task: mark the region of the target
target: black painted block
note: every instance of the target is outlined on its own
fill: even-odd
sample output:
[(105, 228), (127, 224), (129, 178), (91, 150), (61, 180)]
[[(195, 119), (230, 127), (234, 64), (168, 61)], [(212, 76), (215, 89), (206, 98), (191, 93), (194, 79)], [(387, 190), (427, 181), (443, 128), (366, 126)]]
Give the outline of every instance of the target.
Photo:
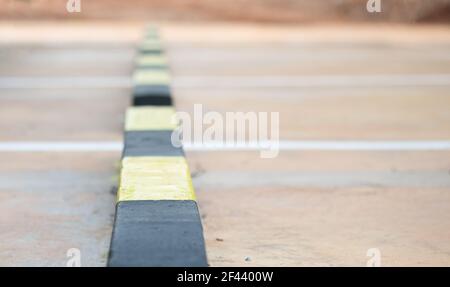
[(144, 105), (172, 105), (171, 91), (169, 86), (165, 85), (141, 85), (135, 87), (133, 91), (133, 105), (137, 106)]
[(137, 69), (168, 69), (168, 66), (165, 64), (138, 64), (134, 67)]
[(124, 141), (125, 143), (123, 153), (123, 157), (132, 156), (185, 156), (182, 148), (174, 147), (171, 142), (172, 130), (158, 130), (156, 131), (129, 131), (125, 132), (125, 137)]
[(109, 267), (130, 266), (141, 267), (145, 266), (182, 267), (206, 267), (207, 263), (202, 226), (196, 202), (188, 200), (163, 200), (159, 201), (125, 201), (117, 203), (115, 222), (111, 243), (108, 263)]

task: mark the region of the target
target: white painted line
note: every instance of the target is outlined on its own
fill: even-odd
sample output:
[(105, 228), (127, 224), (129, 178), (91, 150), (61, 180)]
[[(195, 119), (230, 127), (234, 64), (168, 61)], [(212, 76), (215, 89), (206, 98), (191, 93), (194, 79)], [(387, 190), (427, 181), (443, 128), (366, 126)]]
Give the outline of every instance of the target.
[(122, 150), (123, 144), (119, 142), (58, 142), (0, 142), (0, 152), (90, 152), (113, 151), (118, 151)]
[(288, 141), (284, 140), (277, 143), (273, 143), (266, 141), (255, 143), (251, 143), (232, 145), (202, 144), (185, 144), (183, 145), (186, 150), (196, 150), (200, 151), (213, 150), (231, 150), (258, 150), (270, 147), (274, 148), (278, 147), (279, 150), (313, 150), (346, 151), (398, 151), (443, 150), (450, 150), (450, 141), (306, 141)]
[(386, 74), (382, 75), (315, 75), (293, 76), (238, 76), (234, 77), (230, 76), (193, 76), (175, 77), (173, 81), (176, 88), (253, 88), (257, 87), (262, 88), (300, 88), (323, 87), (353, 87), (392, 86), (446, 86), (450, 85), (450, 74), (393, 74), (389, 75)]
[(412, 171), (404, 170), (387, 170), (383, 171), (379, 170), (372, 170), (366, 171), (362, 170), (344, 171), (337, 170), (331, 171), (316, 171), (310, 170), (288, 171), (278, 171), (274, 170), (270, 171), (243, 171), (209, 171), (199, 174), (193, 178), (194, 184), (203, 186), (235, 188), (241, 187), (254, 187), (258, 186), (265, 187), (271, 186), (294, 187), (316, 187), (321, 188), (354, 187), (358, 186), (367, 187), (405, 187), (403, 188), (420, 187), (447, 188), (450, 187), (450, 178), (448, 171), (442, 170), (433, 171), (431, 170), (416, 170)]
[[(220, 145), (208, 143), (200, 144), (196, 143), (192, 144), (184, 144), (184, 149), (188, 151), (258, 151), (270, 147), (277, 148), (281, 151), (286, 151), (290, 150), (295, 151), (307, 150), (330, 151), (443, 151), (450, 150), (450, 141), (280, 141), (278, 144), (265, 141), (255, 143), (251, 143), (232, 145)], [(99, 152), (118, 151), (122, 150), (123, 146), (122, 142), (117, 141), (105, 142), (61, 142), (0, 142), (0, 152), (37, 152), (41, 151), (46, 152), (59, 152), (63, 151), (72, 152)]]
[[(380, 75), (376, 74), (374, 75), (319, 75), (281, 76), (275, 75), (247, 76), (174, 76), (172, 86), (179, 89), (198, 88), (295, 88), (324, 87), (347, 87), (400, 86), (450, 86), (450, 74), (386, 74)], [(100, 77), (0, 77), (0, 89), (7, 89), (18, 88), (23, 89), (46, 88), (131, 88), (133, 84), (131, 77), (122, 76), (112, 77)]]
[(195, 47), (195, 52), (190, 48), (171, 47), (170, 56), (171, 62), (181, 66), (198, 67), (198, 64), (204, 65), (215, 66), (226, 64), (244, 65), (259, 65), (271, 62), (278, 64), (283, 64), (298, 65), (316, 63), (332, 62), (338, 65), (344, 63), (360, 61), (367, 61), (365, 65), (377, 64), (380, 60), (392, 62), (403, 65), (413, 63), (426, 63), (432, 61), (446, 61), (450, 60), (450, 56), (447, 50), (443, 49), (437, 49), (430, 53), (425, 53), (420, 50), (400, 50), (390, 51), (375, 49), (369, 52), (362, 50), (324, 49), (315, 49), (312, 47), (306, 47), (293, 46), (283, 47), (281, 54), (278, 47), (274, 47), (250, 49), (235, 49), (231, 48), (222, 49), (199, 47)]
[(117, 76), (115, 77), (0, 77), (0, 89), (29, 89), (44, 88), (48, 89), (69, 88), (130, 88), (132, 85), (132, 81), (131, 77)]

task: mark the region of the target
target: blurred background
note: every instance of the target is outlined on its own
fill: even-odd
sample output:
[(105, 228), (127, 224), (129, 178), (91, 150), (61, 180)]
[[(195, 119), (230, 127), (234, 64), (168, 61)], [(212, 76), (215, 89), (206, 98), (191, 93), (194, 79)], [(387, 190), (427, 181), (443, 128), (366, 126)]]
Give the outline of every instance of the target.
[[(246, 21), (290, 23), (334, 22), (351, 21), (379, 21), (411, 23), (450, 22), (450, 0), (390, 0), (382, 1), (383, 14), (370, 14), (365, 10), (367, 0), (322, 0), (318, 1), (300, 0), (148, 0), (132, 0), (128, 1), (114, 0), (90, 0), (82, 2), (83, 13), (75, 14), (70, 16), (82, 19), (123, 19), (148, 20), (221, 21)], [(0, 18), (5, 19), (67, 19), (65, 8), (67, 0), (0, 0)]]

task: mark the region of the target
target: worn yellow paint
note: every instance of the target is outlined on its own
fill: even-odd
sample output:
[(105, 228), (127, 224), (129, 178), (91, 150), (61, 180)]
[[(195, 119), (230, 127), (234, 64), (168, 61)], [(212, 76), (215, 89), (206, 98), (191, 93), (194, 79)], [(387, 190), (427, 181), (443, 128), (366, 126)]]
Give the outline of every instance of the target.
[(174, 108), (170, 107), (162, 106), (142, 106), (138, 107), (131, 107), (127, 109), (125, 123), (125, 131), (150, 130), (172, 130), (177, 127), (177, 123), (176, 114)]
[(163, 50), (164, 48), (163, 44), (159, 40), (155, 39), (146, 39), (140, 43), (139, 48), (142, 50)]
[(196, 200), (188, 165), (184, 157), (125, 157), (122, 161), (122, 166), (120, 182), (117, 201), (146, 200)]
[(139, 69), (134, 72), (133, 77), (133, 81), (134, 85), (169, 85), (170, 83), (170, 76), (168, 72), (168, 70), (162, 69), (161, 70), (157, 69)]
[(147, 28), (147, 31), (146, 29), (145, 35), (146, 39), (159, 39), (159, 33), (157, 29), (155, 28)]
[(159, 31), (158, 27), (153, 24), (147, 24), (144, 29), (145, 29), (145, 33), (148, 34), (156, 34), (156, 36), (159, 32)]
[(159, 38), (144, 38), (140, 43), (141, 47), (143, 44), (143, 46), (148, 45), (158, 45), (162, 46), (163, 43), (162, 42)]
[(136, 60), (136, 64), (139, 66), (149, 66), (153, 65), (158, 66), (166, 66), (168, 62), (166, 57), (163, 55), (140, 55)]

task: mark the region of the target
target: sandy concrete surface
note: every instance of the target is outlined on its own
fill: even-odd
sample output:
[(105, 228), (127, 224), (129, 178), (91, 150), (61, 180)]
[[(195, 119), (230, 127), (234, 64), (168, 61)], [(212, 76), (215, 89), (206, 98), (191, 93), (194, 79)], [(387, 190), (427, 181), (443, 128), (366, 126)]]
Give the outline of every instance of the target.
[[(391, 151), (387, 152), (315, 151), (282, 152), (275, 160), (260, 159), (258, 152), (188, 152), (187, 156), (192, 169), (204, 224), (210, 263), (214, 266), (365, 266), (368, 259), (366, 253), (369, 248), (379, 248), (383, 266), (448, 266), (450, 262), (448, 223), (450, 202), (448, 197), (450, 184), (448, 152)], [(198, 87), (176, 89), (176, 104), (178, 109), (192, 112), (192, 103), (202, 103), (206, 111), (280, 111), (280, 137), (284, 139), (359, 140), (379, 140), (448, 139), (450, 130), (447, 107), (449, 103), (449, 86), (423, 86), (413, 83), (399, 87), (381, 85), (332, 87), (284, 87), (266, 88), (233, 86), (233, 81), (255, 75), (260, 77), (341, 75), (446, 74), (450, 66), (448, 55), (450, 34), (446, 28), (430, 28), (429, 32), (401, 27), (376, 30), (372, 27), (349, 29), (314, 27), (280, 30), (272, 26), (259, 34), (259, 27), (238, 29), (231, 37), (204, 27), (195, 32), (181, 29), (167, 30), (167, 39), (177, 39), (169, 45), (175, 74), (181, 79), (190, 77), (198, 80)], [(207, 84), (213, 76), (223, 79), (221, 89)], [(218, 31), (231, 31), (224, 27)]]
[[(1, 67), (0, 78), (5, 79), (15, 78), (19, 84), (23, 78), (50, 79), (48, 88), (2, 88), (0, 100), (1, 127), (0, 140), (4, 144), (13, 141), (33, 142), (90, 141), (122, 141), (124, 111), (129, 104), (129, 88), (54, 88), (59, 82), (60, 77), (103, 77), (130, 76), (134, 52), (133, 43), (123, 37), (117, 39), (101, 33), (105, 37), (97, 36), (87, 40), (82, 37), (92, 37), (87, 28), (76, 37), (78, 26), (61, 28), (54, 24), (22, 28), (9, 23), (2, 26), (0, 34), (4, 36), (0, 48)], [(113, 221), (120, 151), (114, 152), (2, 152), (0, 167), (0, 226), (1, 231), (0, 266), (65, 266), (70, 258), (66, 255), (70, 248), (80, 249), (82, 266), (106, 266)], [(73, 32), (65, 44), (63, 39), (68, 30)], [(47, 36), (33, 36), (40, 28)], [(105, 28), (100, 24), (99, 31), (106, 31), (112, 27)]]
[(116, 178), (114, 176), (119, 154), (112, 153), (95, 155), (83, 153), (2, 153), (2, 161), (0, 165), (0, 222), (2, 237), (2, 243), (0, 249), (0, 266), (65, 266), (69, 259), (66, 252), (72, 248), (80, 249), (82, 266), (105, 266), (113, 222)]
[(261, 186), (257, 188), (234, 187), (229, 189), (211, 186), (207, 191), (201, 188), (197, 188), (205, 225), (209, 259), (212, 265), (220, 266), (365, 266), (368, 259), (366, 253), (369, 248), (379, 248), (383, 266), (449, 266), (448, 226), (449, 214), (449, 197), (448, 188), (440, 189), (423, 188), (351, 187), (340, 188), (284, 187), (281, 183), (277, 186)]
[[(350, 266), (366, 266), (368, 248), (379, 248), (384, 266), (450, 266), (450, 151), (282, 151), (276, 159), (262, 160), (257, 152), (187, 152), (204, 225), (209, 261), (212, 266)], [(209, 25), (164, 23), (161, 27), (174, 77), (174, 95), (177, 110), (192, 111), (194, 104), (201, 103), (210, 111), (276, 111), (280, 113), (280, 138), (284, 140), (450, 140), (449, 84), (421, 85), (410, 81), (404, 85), (393, 87), (382, 83), (356, 87), (351, 82), (341, 87), (298, 87), (295, 80), (304, 77), (338, 76), (447, 75), (450, 70), (450, 29), (445, 26), (303, 26), (220, 24)], [(1, 224), (0, 265), (51, 266), (65, 265), (67, 248), (80, 247), (83, 265), (101, 266), (105, 264), (114, 210), (114, 189), (120, 152), (68, 153), (3, 152), (0, 167)], [(118, 77), (126, 80), (131, 74), (134, 49), (144, 23), (136, 22), (115, 23), (111, 22), (55, 23), (11, 22), (0, 24), (0, 59), (7, 64), (0, 67), (0, 79), (53, 79), (55, 86), (59, 77)], [(2, 88), (0, 100), (0, 142), (73, 141), (121, 141), (124, 110), (129, 104), (130, 87), (83, 88)], [(255, 86), (243, 88), (236, 84), (238, 79), (292, 77), (295, 85), (267, 88)], [(188, 87), (182, 83), (195, 81), (196, 85)], [(217, 78), (223, 82), (219, 87), (212, 79)]]

